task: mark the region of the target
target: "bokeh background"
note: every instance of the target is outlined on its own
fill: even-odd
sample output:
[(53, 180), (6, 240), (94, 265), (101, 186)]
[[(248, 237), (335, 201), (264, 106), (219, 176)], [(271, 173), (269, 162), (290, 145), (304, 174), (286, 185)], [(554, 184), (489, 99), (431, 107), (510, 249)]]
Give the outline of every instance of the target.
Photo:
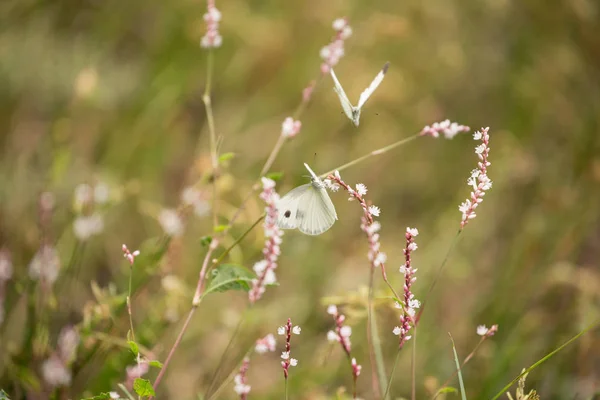
[[(336, 71), (350, 99), (355, 99), (386, 61), (392, 63), (385, 80), (364, 109), (359, 129), (344, 117), (328, 76), (319, 81), (307, 110), (301, 115), (302, 133), (284, 145), (271, 170), (285, 173), (277, 188), (283, 193), (306, 180), (303, 161), (321, 173), (421, 130), (423, 126), (448, 118), (476, 129), (490, 125), (490, 177), (495, 184), (459, 240), (429, 301), (419, 328), (416, 371), (417, 398), (428, 398), (454, 371), (449, 331), (462, 358), (477, 344), (476, 325), (500, 324), (498, 334), (485, 342), (463, 373), (469, 398), (489, 398), (525, 368), (600, 317), (600, 4), (592, 0), (546, 1), (525, 0), (445, 1), (229, 1), (216, 3), (222, 14), (223, 46), (214, 52), (213, 105), (220, 152), (234, 152), (218, 180), (220, 222), (229, 219), (253, 183), (280, 133), (282, 121), (298, 106), (303, 88), (320, 75), (319, 50), (331, 40), (333, 19), (346, 15), (353, 30)], [(133, 315), (138, 341), (163, 361), (188, 310), (205, 249), (199, 238), (211, 234), (212, 218), (185, 214), (185, 233), (171, 240), (162, 255), (163, 232), (157, 218), (162, 208), (178, 208), (182, 191), (196, 180), (209, 202), (209, 139), (202, 94), (206, 80), (207, 52), (199, 47), (206, 4), (187, 0), (163, 2), (99, 0), (73, 1), (3, 0), (0, 5), (0, 245), (11, 259), (13, 275), (3, 282), (3, 310), (0, 331), (0, 386), (15, 398), (76, 398), (115, 389), (134, 360), (124, 341), (130, 325), (124, 305), (130, 270), (120, 251), (122, 242), (148, 256), (142, 268), (134, 269)], [(159, 390), (159, 398), (195, 399), (207, 392), (223, 351), (240, 318), (245, 320), (216, 380), (222, 382), (256, 338), (272, 333), (290, 317), (303, 329), (292, 350), (300, 365), (290, 373), (293, 398), (332, 398), (340, 386), (350, 387), (350, 374), (342, 351), (325, 340), (332, 323), (324, 305), (341, 301), (353, 327), (353, 352), (364, 368), (359, 381), (359, 396), (371, 399), (364, 305), (368, 276), (367, 243), (360, 229), (360, 209), (341, 193), (332, 195), (340, 221), (318, 238), (287, 231), (278, 270), (279, 282), (249, 311), (244, 293), (232, 292), (210, 296), (201, 304)], [(418, 227), (416, 298), (424, 296), (459, 227), (458, 205), (470, 193), (465, 181), (477, 162), (470, 133), (450, 140), (423, 138), (345, 170), (341, 176), (349, 183), (366, 183), (370, 201), (381, 207), (382, 247), (388, 256), (388, 275), (399, 291), (402, 287), (401, 266), (405, 227)], [(546, 399), (590, 399), (600, 388), (600, 343), (596, 329), (531, 373), (527, 383)], [(81, 335), (69, 387), (50, 390), (40, 367), (55, 349), (60, 329), (74, 323)], [(96, 209), (103, 221), (103, 231), (82, 242), (75, 238), (73, 224), (82, 211), (73, 196), (79, 184), (100, 185), (109, 192), (108, 200)], [(280, 399), (284, 389), (278, 353), (253, 358), (250, 370), (251, 398)], [(60, 260), (60, 275), (50, 288), (30, 276), (30, 263), (43, 242), (54, 244)], [(383, 300), (377, 319), (389, 372), (398, 342), (391, 332), (398, 323), (397, 312)], [(259, 226), (227, 258), (250, 268), (261, 256), (263, 233)], [(392, 391), (396, 397), (410, 396), (410, 344), (401, 354)], [(262, 213), (263, 203), (255, 195), (224, 242), (229, 245)], [(236, 398), (229, 384), (219, 398)], [(377, 296), (388, 296), (378, 276)], [(146, 376), (152, 381), (159, 370), (153, 369)]]

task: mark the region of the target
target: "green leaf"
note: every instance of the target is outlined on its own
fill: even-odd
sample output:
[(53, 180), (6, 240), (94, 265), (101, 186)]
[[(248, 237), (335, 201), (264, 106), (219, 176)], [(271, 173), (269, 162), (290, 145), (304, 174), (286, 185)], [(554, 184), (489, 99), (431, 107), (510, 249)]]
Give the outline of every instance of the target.
[(163, 368), (163, 364), (160, 361), (156, 360), (152, 360), (148, 362), (149, 365), (153, 367), (159, 368), (159, 369)]
[(225, 231), (228, 227), (228, 225), (218, 225), (214, 227), (214, 232), (219, 233)]
[(235, 153), (231, 152), (227, 152), (229, 153), (224, 153), (220, 155), (218, 159), (219, 163), (233, 159), (235, 157)]
[(134, 354), (134, 355), (138, 355), (139, 353), (139, 348), (136, 342), (129, 340), (128, 343), (131, 350)]
[(231, 264), (223, 264), (211, 271), (211, 278), (205, 293), (205, 295), (212, 292), (223, 292), (231, 290), (236, 290), (249, 291), (251, 286), (251, 280), (255, 278), (254, 274), (246, 268), (242, 266)]
[[(102, 393), (100, 394), (92, 397), (88, 397), (81, 400), (107, 400), (111, 399), (110, 394), (108, 393)], [(0, 395), (0, 400), (2, 400), (2, 398)]]
[(284, 175), (284, 173), (282, 172), (273, 172), (266, 174), (265, 177), (270, 179), (274, 181), (278, 181), (282, 179)]
[(454, 387), (447, 386), (438, 390), (435, 397), (440, 394), (453, 393), (458, 393), (458, 389), (454, 388)]
[(138, 378), (136, 378), (133, 386), (134, 390), (139, 396), (146, 397), (155, 396), (155, 392), (149, 380)]
[(459, 381), (461, 397), (462, 400), (467, 400), (462, 376), (460, 363), (458, 357), (456, 350), (454, 341), (452, 337), (449, 332), (449, 335), (452, 343), (452, 347), (454, 355), (454, 358), (457, 370)]
[(203, 236), (200, 240), (200, 242), (203, 247), (207, 247), (212, 241), (212, 237), (210, 236)]
[(9, 398), (7, 393), (3, 390), (0, 390), (0, 400), (10, 400), (10, 398)]

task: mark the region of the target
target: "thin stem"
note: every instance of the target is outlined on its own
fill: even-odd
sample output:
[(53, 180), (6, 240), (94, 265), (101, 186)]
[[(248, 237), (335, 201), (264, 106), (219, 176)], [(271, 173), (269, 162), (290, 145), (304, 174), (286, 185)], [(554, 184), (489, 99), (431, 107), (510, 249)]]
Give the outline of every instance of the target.
[(165, 361), (152, 387), (156, 390), (162, 379), (166, 371), (172, 357), (175, 351), (179, 345), (195, 311), (200, 303), (201, 298), (207, 271), (211, 255), (218, 245), (218, 240), (214, 239), (209, 246), (209, 248), (205, 256), (202, 267), (200, 272), (196, 290), (192, 303), (192, 307), (185, 322)]
[(214, 59), (213, 51), (211, 49), (208, 53), (207, 68), (207, 76), (205, 90), (202, 98), (205, 105), (206, 112), (209, 131), (210, 143), (211, 164), (212, 168), (212, 188), (213, 200), (212, 204), (213, 218), (213, 227), (218, 226), (217, 194), (216, 184), (218, 172), (218, 156), (215, 126), (210, 93), (212, 82)]
[(126, 387), (121, 383), (120, 382), (117, 386), (124, 392), (128, 399), (132, 400), (136, 400), (135, 399)]
[[(129, 349), (130, 347), (126, 340), (121, 338), (112, 336), (103, 332), (94, 332), (89, 336), (101, 342), (124, 348)], [(142, 345), (138, 344), (138, 347), (141, 354), (147, 357), (150, 357), (152, 353), (151, 350)]]
[[(469, 355), (465, 358), (461, 364), (460, 368), (461, 372), (462, 370), (465, 366), (475, 354), (478, 349), (485, 340), (488, 337), (484, 336), (483, 336)], [(439, 395), (439, 391), (443, 388), (458, 374), (458, 370), (456, 370), (440, 387), (436, 392), (435, 396), (432, 398), (434, 399)]]
[(390, 390), (392, 383), (395, 371), (399, 358), (400, 353), (400, 349), (398, 349), (392, 368), (390, 376), (385, 393), (383, 397), (384, 398), (386, 398)]
[(229, 252), (247, 236), (264, 218), (266, 214), (263, 214), (239, 237), (235, 240), (235, 242), (226, 249), (213, 263), (213, 265), (217, 265), (227, 256)]
[(127, 302), (127, 306), (129, 317), (130, 327), (131, 337), (134, 342), (136, 341), (135, 336), (133, 323), (132, 316), (131, 297), (132, 291), (132, 284), (133, 268), (133, 264), (130, 264), (130, 272), (128, 290)]
[(382, 276), (384, 281), (392, 292), (395, 297), (396, 300), (399, 300), (400, 298), (393, 287), (389, 282), (387, 278), (387, 274), (386, 273), (384, 264), (382, 263), (380, 266), (382, 272)]
[(184, 334), (188, 327), (194, 313), (197, 308), (196, 306), (193, 306), (188, 314), (187, 318), (183, 325), (181, 330), (179, 333), (177, 338), (169, 352), (169, 353), (153, 385), (153, 388), (156, 390), (162, 379), (165, 373), (173, 355), (175, 351), (181, 342)]
[(288, 398), (288, 378), (285, 378), (285, 400), (288, 400), (289, 396)]
[(282, 147), (286, 140), (286, 137), (280, 134), (276, 143), (269, 156), (262, 169), (261, 170), (260, 175), (261, 177), (265, 175), (272, 165), (275, 159)]
[(439, 279), (444, 268), (448, 260), (450, 255), (459, 239), (462, 230), (459, 230), (453, 239), (449, 248), (440, 266), (437, 271), (433, 281), (427, 293), (424, 297), (421, 307), (415, 319), (415, 327), (419, 322), (423, 312), (424, 312), (425, 306), (428, 299), (436, 284)]
[(371, 157), (383, 154), (390, 150), (410, 142), (416, 138), (420, 137), (420, 134), (415, 134), (415, 135), (408, 137), (379, 149), (375, 150), (356, 159), (340, 166), (320, 175), (321, 179), (332, 173), (336, 171), (341, 171), (345, 169), (355, 165)]
[(379, 383), (379, 370), (374, 341), (373, 332), (375, 325), (373, 315), (373, 308), (372, 304), (373, 294), (374, 270), (372, 266), (370, 269), (368, 302), (368, 313), (367, 334), (369, 349), (369, 355), (371, 366), (371, 370), (372, 386), (374, 394), (374, 398), (379, 398), (381, 394)]
[(413, 344), (411, 362), (411, 383), (412, 381), (411, 388), (412, 388), (411, 395), (411, 400), (416, 400), (416, 360), (417, 338), (417, 327), (418, 326), (414, 325), (413, 330)]
[(456, 350), (454, 341), (451, 334), (449, 333), (448, 333), (450, 337), (452, 344), (452, 348), (453, 350), (456, 367), (459, 379), (459, 383), (461, 392), (461, 396), (462, 400), (466, 400), (466, 394), (463, 380), (462, 375), (460, 372), (460, 366), (458, 360), (458, 355)]
[(212, 389), (221, 370), (224, 364), (225, 357), (232, 345), (234, 341), (238, 334), (247, 314), (248, 309), (247, 307), (238, 322), (231, 336), (229, 341), (220, 358), (217, 368), (213, 374), (210, 385), (209, 386), (205, 393), (204, 398), (208, 398), (209, 394)]

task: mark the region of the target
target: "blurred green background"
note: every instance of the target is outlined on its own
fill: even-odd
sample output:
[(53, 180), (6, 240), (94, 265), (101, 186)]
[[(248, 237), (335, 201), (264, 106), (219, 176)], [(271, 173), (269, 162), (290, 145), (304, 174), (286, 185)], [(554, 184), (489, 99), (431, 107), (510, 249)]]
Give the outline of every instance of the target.
[[(333, 19), (347, 15), (353, 31), (336, 72), (350, 99), (356, 99), (386, 60), (392, 62), (385, 80), (364, 108), (359, 129), (344, 117), (328, 76), (321, 79), (303, 116), (301, 134), (284, 145), (271, 170), (286, 173), (277, 186), (281, 194), (305, 181), (304, 161), (319, 174), (421, 130), (423, 126), (448, 118), (476, 129), (490, 125), (490, 177), (495, 184), (461, 236), (429, 301), (419, 328), (416, 371), (417, 398), (428, 398), (455, 370), (447, 332), (453, 333), (459, 355), (464, 358), (477, 343), (476, 325), (499, 323), (499, 333), (485, 342), (463, 373), (469, 398), (489, 398), (525, 368), (600, 317), (600, 3), (590, 0), (378, 1), (229, 1), (216, 3), (222, 15), (223, 46), (216, 50), (212, 98), (221, 153), (235, 152), (218, 181), (220, 222), (227, 222), (252, 185), (278, 137), (283, 119), (292, 114), (309, 82), (319, 77), (319, 50), (331, 40)], [(10, 253), (14, 272), (4, 286), (4, 316), (0, 331), (0, 386), (16, 398), (76, 398), (113, 389), (126, 379), (125, 367), (135, 359), (123, 343), (130, 325), (124, 305), (130, 270), (120, 251), (122, 242), (151, 259), (134, 273), (133, 317), (138, 341), (163, 361), (187, 313), (204, 253), (200, 238), (211, 233), (211, 217), (185, 216), (185, 234), (170, 241), (166, 253), (156, 255), (162, 233), (157, 217), (162, 208), (178, 208), (183, 189), (200, 178), (206, 199), (211, 199), (208, 127), (202, 97), (206, 80), (207, 52), (198, 45), (204, 31), (205, 3), (185, 0), (165, 2), (2, 0), (0, 6), (0, 246)], [(208, 297), (200, 306), (160, 388), (158, 398), (193, 399), (207, 391), (219, 359), (239, 319), (245, 315), (241, 331), (218, 376), (221, 382), (256, 338), (272, 333), (290, 317), (303, 328), (291, 351), (300, 364), (290, 372), (292, 398), (331, 398), (340, 386), (350, 387), (351, 379), (341, 348), (327, 344), (325, 334), (334, 325), (325, 311), (328, 296), (354, 304), (344, 309), (354, 328), (353, 353), (364, 368), (359, 381), (359, 396), (372, 399), (364, 314), (361, 307), (368, 278), (367, 242), (359, 227), (361, 210), (340, 193), (332, 195), (340, 221), (318, 238), (286, 231), (278, 271), (279, 282), (248, 312), (246, 295), (235, 291)], [(382, 156), (372, 158), (341, 173), (346, 182), (367, 184), (369, 200), (381, 207), (382, 248), (388, 255), (387, 273), (397, 290), (402, 290), (401, 266), (405, 227), (418, 227), (415, 294), (422, 300), (459, 226), (458, 204), (469, 195), (466, 179), (477, 162), (470, 133), (450, 140), (421, 138)], [(527, 382), (546, 399), (590, 399), (600, 388), (600, 340), (596, 329), (531, 373)], [(108, 185), (111, 200), (100, 208), (104, 231), (81, 244), (73, 234), (75, 188), (82, 183)], [(51, 391), (42, 379), (41, 364), (54, 351), (60, 329), (76, 323), (82, 336), (69, 387)], [(282, 399), (283, 381), (277, 353), (253, 358), (249, 372), (250, 398)], [(46, 289), (28, 275), (28, 265), (45, 239), (56, 246), (62, 267), (57, 283)], [(395, 356), (398, 339), (390, 332), (399, 323), (396, 311), (384, 305), (377, 314), (388, 372)], [(230, 255), (229, 260), (250, 267), (260, 258), (264, 237), (259, 226)], [(254, 195), (223, 245), (231, 244), (262, 213), (263, 203)], [(410, 343), (402, 352), (391, 393), (410, 397)], [(40, 211), (40, 194), (53, 193), (53, 211)], [(229, 384), (219, 398), (236, 398)], [(378, 296), (388, 296), (377, 273)], [(156, 368), (145, 377), (155, 380)]]

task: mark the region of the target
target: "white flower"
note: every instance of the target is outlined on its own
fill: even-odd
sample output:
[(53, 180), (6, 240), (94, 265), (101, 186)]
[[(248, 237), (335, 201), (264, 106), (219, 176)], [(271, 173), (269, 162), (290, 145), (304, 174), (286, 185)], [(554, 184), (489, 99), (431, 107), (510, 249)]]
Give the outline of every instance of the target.
[(77, 217), (73, 223), (74, 234), (78, 240), (83, 241), (87, 240), (92, 236), (101, 233), (104, 228), (104, 223), (101, 215), (97, 213), (87, 216), (81, 216)]
[(486, 147), (486, 145), (484, 144), (480, 144), (482, 145), (476, 146), (475, 151), (477, 154), (481, 154), (485, 151)]
[(335, 305), (329, 305), (327, 308), (327, 313), (331, 315), (336, 315), (338, 312), (337, 306)]
[(85, 205), (92, 201), (94, 195), (93, 190), (91, 186), (87, 184), (80, 184), (75, 188), (74, 199), (75, 209), (79, 210)]
[(402, 329), (398, 326), (396, 326), (393, 330), (393, 334), (397, 336), (398, 336), (402, 333)]
[(343, 18), (337, 18), (339, 19), (335, 19), (332, 24), (333, 29), (337, 31), (340, 31), (346, 27), (347, 23), (345, 19)]
[(278, 327), (277, 331), (278, 335), (286, 335), (286, 328), (285, 326), (281, 326), (279, 327)]
[(297, 120), (295, 120), (291, 117), (287, 117), (282, 124), (282, 126), (281, 135), (288, 138), (292, 138), (298, 134), (301, 128), (301, 121)]
[(380, 214), (380, 208), (374, 205), (370, 205), (372, 206), (369, 206), (368, 211), (371, 215), (378, 217)]
[(352, 332), (352, 328), (349, 326), (342, 326), (340, 329), (340, 335), (345, 338), (347, 338), (351, 336)]
[(183, 223), (181, 219), (176, 211), (171, 209), (163, 209), (160, 213), (158, 219), (159, 223), (166, 234), (170, 236), (180, 236), (183, 232)]
[(292, 333), (297, 334), (295, 335), (299, 335), (301, 332), (301, 327), (299, 326), (294, 326), (292, 329)]
[(334, 173), (334, 176), (339, 180), (341, 180), (341, 178), (340, 174), (338, 170), (337, 169)]
[(411, 242), (407, 247), (408, 250), (410, 251), (414, 251), (418, 249), (418, 245), (414, 242)]
[(119, 394), (116, 392), (112, 391), (108, 393), (110, 394), (109, 395), (110, 399), (115, 400), (119, 400), (120, 398)]
[(45, 245), (39, 249), (32, 260), (29, 265), (29, 274), (30, 278), (36, 280), (41, 279), (53, 284), (56, 280), (58, 276), (60, 268), (60, 261), (58, 255), (58, 253), (55, 248), (49, 245)]
[(268, 270), (267, 270), (264, 276), (263, 281), (264, 285), (272, 285), (278, 282), (277, 281), (277, 280), (275, 272), (271, 269), (270, 269)]
[(481, 140), (482, 137), (482, 133), (480, 131), (476, 131), (473, 135), (473, 139), (476, 140)]
[(289, 359), (290, 355), (290, 353), (288, 352), (282, 352), (281, 357), (284, 361), (285, 360)]
[(255, 347), (255, 351), (260, 354), (264, 353), (268, 351), (275, 351), (276, 341), (276, 340), (273, 334), (269, 334), (263, 338), (258, 340), (256, 345)]
[(325, 179), (323, 182), (329, 190), (333, 192), (337, 192), (340, 188), (340, 185), (337, 183), (329, 179)]
[(263, 190), (267, 190), (275, 188), (276, 184), (276, 182), (275, 181), (271, 179), (266, 177), (262, 177), (261, 180), (263, 188)]
[(485, 336), (488, 332), (489, 329), (484, 325), (479, 325), (477, 328), (476, 333), (477, 331), (477, 335), (481, 336)]
[(337, 333), (331, 330), (327, 332), (327, 340), (331, 342), (335, 342), (339, 341), (339, 337)]
[(319, 54), (320, 56), (323, 60), (327, 60), (330, 57), (331, 53), (329, 46), (325, 46), (323, 47), (322, 47)]
[(351, 36), (353, 32), (351, 27), (347, 25), (343, 29), (340, 36), (342, 40), (346, 40), (347, 39)]
[(356, 184), (356, 192), (361, 196), (363, 196), (367, 194), (367, 188), (364, 184), (360, 183), (358, 184)]
[(98, 183), (94, 188), (94, 201), (98, 204), (103, 204), (107, 203), (110, 197), (110, 190), (109, 186), (104, 183)]
[(293, 366), (297, 366), (298, 362), (298, 360), (294, 358), (291, 358), (290, 361), (290, 365)]
[(406, 232), (410, 234), (410, 235), (414, 237), (418, 236), (419, 233), (417, 228), (411, 228), (407, 227), (406, 230)]
[[(236, 381), (236, 384), (234, 385), (234, 389), (235, 393), (239, 395), (243, 395), (248, 394), (251, 390), (251, 386), (246, 384), (241, 383), (237, 383), (237, 380), (241, 380), (240, 379), (239, 377)], [(236, 375), (236, 379), (238, 376), (240, 375)]]
[(45, 382), (52, 387), (67, 386), (71, 383), (71, 371), (67, 369), (59, 357), (53, 356), (48, 359), (44, 361), (41, 368), (42, 370), (42, 375)]
[(464, 215), (471, 207), (471, 201), (468, 199), (464, 201), (466, 202), (461, 203), (461, 204), (459, 207), (459, 211), (461, 211)]
[(381, 266), (381, 264), (385, 263), (387, 259), (387, 255), (383, 252), (379, 252), (376, 257), (373, 263), (375, 267), (377, 267)]
[(409, 307), (406, 311), (406, 312), (409, 316), (414, 318), (416, 312), (415, 309)]
[(409, 301), (409, 306), (410, 308), (414, 308), (416, 309), (420, 308), (421, 302), (416, 299), (412, 299), (410, 300)]

